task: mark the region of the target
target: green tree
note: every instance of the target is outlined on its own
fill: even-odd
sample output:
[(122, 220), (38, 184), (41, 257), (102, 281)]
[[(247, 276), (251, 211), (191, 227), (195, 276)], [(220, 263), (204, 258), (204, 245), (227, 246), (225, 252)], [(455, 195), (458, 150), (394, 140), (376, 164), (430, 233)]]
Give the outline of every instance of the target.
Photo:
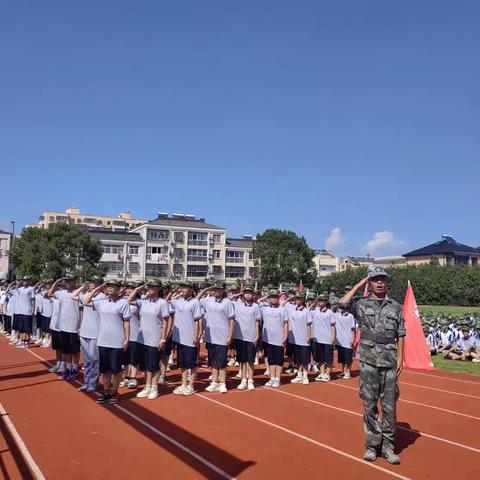
[(48, 229), (44, 230), (32, 227), (25, 229), (16, 241), (12, 250), (12, 261), (17, 279), (24, 275), (28, 275), (37, 280), (45, 276), (56, 278), (69, 274), (73, 274), (83, 279), (92, 274), (104, 274), (106, 269), (98, 264), (102, 254), (100, 242), (92, 238), (87, 231), (74, 224), (59, 223), (51, 225)]
[(274, 229), (267, 229), (264, 233), (258, 234), (254, 247), (253, 253), (255, 258), (259, 260), (259, 277), (262, 284), (267, 285), (267, 284), (278, 285), (283, 282), (288, 282), (299, 283), (301, 279), (306, 287), (312, 286), (315, 280), (315, 274), (312, 272), (314, 251), (308, 245), (304, 237), (297, 236), (294, 232)]

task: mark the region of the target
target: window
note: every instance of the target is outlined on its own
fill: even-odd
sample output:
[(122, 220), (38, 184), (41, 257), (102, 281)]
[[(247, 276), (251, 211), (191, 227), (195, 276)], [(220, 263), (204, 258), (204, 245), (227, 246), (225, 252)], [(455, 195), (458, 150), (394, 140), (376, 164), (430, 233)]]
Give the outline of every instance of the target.
[(140, 268), (140, 264), (136, 262), (130, 262), (128, 266), (128, 270), (130, 273), (131, 274), (139, 274)]
[(258, 275), (258, 268), (256, 267), (253, 267), (249, 268), (249, 276), (252, 277), (257, 277)]
[(183, 244), (184, 242), (184, 233), (182, 232), (174, 232), (174, 241), (178, 243)]
[(107, 223), (106, 221), (107, 225), (111, 225), (111, 221), (107, 221)]
[(162, 255), (168, 254), (168, 246), (147, 246), (147, 254), (164, 254)]
[(245, 267), (227, 266), (225, 269), (225, 277), (228, 278), (244, 278), (245, 272)]
[(232, 251), (230, 250), (226, 252), (226, 262), (233, 263), (243, 263), (244, 259), (244, 252), (242, 251)]
[(188, 265), (187, 268), (187, 277), (206, 277), (208, 274), (208, 266), (206, 265)]
[(208, 234), (207, 233), (197, 232), (188, 232), (188, 244), (191, 245), (199, 245), (206, 246), (207, 244), (207, 238)]
[(249, 260), (253, 260), (254, 259), (253, 252), (249, 252), (248, 255)]
[(107, 272), (110, 273), (114, 273), (121, 272), (123, 275), (123, 262), (101, 262), (102, 265), (106, 265), (107, 267)]
[(129, 253), (133, 255), (138, 255), (139, 253), (139, 246), (135, 246), (131, 245), (129, 247)]
[(220, 259), (221, 257), (221, 251), (219, 250), (213, 250), (213, 258), (216, 259)]
[(83, 221), (81, 219), (77, 219), (77, 223), (81, 223)]
[(183, 265), (176, 264), (174, 265), (173, 266), (173, 274), (176, 275), (183, 275), (184, 271)]
[(165, 230), (150, 230), (152, 229), (148, 230), (147, 238), (150, 240), (168, 240), (169, 236), (169, 231)]
[(146, 276), (149, 277), (169, 277), (169, 270), (168, 265), (158, 264), (147, 264), (146, 267)]
[(208, 252), (207, 250), (199, 249), (188, 249), (188, 260), (195, 261), (207, 261), (208, 256)]
[(213, 273), (215, 276), (219, 276), (223, 275), (223, 270), (222, 266), (216, 265), (214, 265), (213, 268)]
[(174, 257), (178, 259), (183, 259), (184, 257), (184, 250), (180, 248), (175, 248), (174, 251)]
[(331, 265), (320, 265), (320, 270), (322, 271), (326, 271), (331, 272), (336, 270), (336, 267)]
[(123, 253), (123, 245), (108, 244), (104, 244), (103, 243), (102, 248), (103, 253), (110, 254), (114, 254)]
[(221, 243), (221, 235), (219, 234), (212, 234), (212, 239), (214, 241), (212, 242), (216, 244)]
[(54, 222), (55, 221), (55, 217), (54, 216), (50, 216), (49, 219), (50, 222)]

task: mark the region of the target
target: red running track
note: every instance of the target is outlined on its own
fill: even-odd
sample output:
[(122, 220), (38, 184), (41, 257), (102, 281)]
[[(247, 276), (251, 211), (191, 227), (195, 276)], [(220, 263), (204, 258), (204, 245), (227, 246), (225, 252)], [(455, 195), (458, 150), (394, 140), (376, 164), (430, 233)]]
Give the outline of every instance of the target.
[[(177, 371), (168, 376), (169, 383), (157, 400), (137, 399), (132, 391), (122, 389), (119, 406), (100, 406), (95, 403), (96, 396), (77, 392), (77, 385), (56, 381), (56, 375), (47, 372), (53, 353), (45, 349), (15, 350), (1, 337), (0, 342), (0, 400), (46, 479), (121, 479), (142, 478), (154, 474), (161, 478), (214, 479), (300, 478), (315, 475), (334, 475), (343, 479), (372, 478), (443, 478), (451, 473), (459, 477), (477, 477), (480, 457), (480, 378), (474, 376), (404, 371), (400, 381), (401, 399), (398, 404), (397, 445), (403, 464), (393, 467), (381, 459), (372, 464), (360, 460), (363, 452), (362, 406), (357, 394), (358, 380), (335, 380), (327, 384), (312, 383), (308, 386), (285, 384), (278, 390), (259, 388), (253, 392), (240, 392), (233, 389), (239, 382), (229, 379), (230, 391), (227, 395), (200, 393), (191, 397), (178, 397), (171, 394), (179, 379)], [(1, 469), (4, 478), (30, 478), (21, 457), (4, 433), (0, 431)], [(207, 371), (201, 371), (198, 387), (201, 391), (207, 384)], [(265, 382), (264, 376), (256, 375), (257, 386)]]

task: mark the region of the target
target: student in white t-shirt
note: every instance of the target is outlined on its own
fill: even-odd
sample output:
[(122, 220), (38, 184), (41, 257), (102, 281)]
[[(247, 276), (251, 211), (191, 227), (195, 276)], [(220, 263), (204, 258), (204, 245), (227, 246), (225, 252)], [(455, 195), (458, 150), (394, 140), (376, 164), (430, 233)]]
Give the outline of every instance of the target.
[(177, 363), (182, 375), (182, 383), (174, 389), (173, 394), (187, 396), (194, 394), (194, 385), (197, 373), (199, 344), (202, 332), (202, 322), (203, 314), (199, 300), (193, 296), (193, 285), (186, 282), (181, 284), (178, 291), (170, 293), (167, 297), (173, 310), (173, 317), (172, 340), (177, 345)]
[[(140, 286), (133, 290), (128, 299), (129, 303), (137, 306), (140, 320), (140, 328), (138, 336), (138, 341), (142, 346), (143, 355), (140, 360), (140, 369), (145, 371), (146, 383), (144, 389), (137, 394), (137, 398), (147, 398), (151, 400), (158, 398), (158, 382), (160, 374), (160, 363), (165, 346), (170, 333), (171, 325), (170, 312), (168, 303), (160, 296), (162, 285), (161, 281), (153, 279), (147, 281), (144, 285)], [(141, 290), (145, 290), (146, 294), (144, 298), (138, 298), (138, 294)]]
[[(215, 282), (213, 287), (209, 287), (198, 293), (197, 298), (205, 310), (205, 321), (204, 330), (209, 362), (212, 372), (212, 381), (205, 391), (212, 392), (227, 393), (226, 380), (226, 373), (228, 348), (233, 338), (234, 324), (235, 315), (232, 301), (225, 296), (225, 289), (223, 283), (219, 282)], [(210, 292), (214, 294), (211, 296), (205, 296)]]
[(246, 285), (240, 293), (239, 298), (235, 298), (234, 303), (235, 318), (234, 331), (234, 341), (236, 353), (236, 358), (240, 366), (240, 375), (241, 381), (237, 388), (240, 390), (255, 390), (253, 379), (254, 365), (256, 350), (256, 346), (260, 336), (259, 327), (261, 319), (260, 307), (254, 301), (254, 291), (252, 285)]
[(353, 349), (356, 327), (355, 318), (344, 305), (339, 304), (337, 312), (335, 314), (336, 342), (339, 362), (342, 366), (342, 372), (338, 375), (346, 380), (351, 379), (351, 368), (353, 360)]
[[(87, 294), (84, 300), (84, 306), (93, 305), (93, 309), (98, 312), (99, 320), (99, 329), (97, 342), (99, 353), (99, 367), (103, 380), (103, 393), (96, 401), (100, 404), (118, 404), (118, 389), (121, 378), (124, 353), (128, 347), (130, 331), (129, 321), (131, 316), (129, 304), (126, 299), (120, 296), (120, 282), (116, 280), (109, 280)], [(98, 298), (94, 297), (100, 292), (104, 292), (106, 297)]]
[(463, 361), (468, 360), (476, 357), (472, 357), (472, 353), (475, 353), (475, 341), (470, 335), (468, 326), (464, 326), (460, 329), (461, 333), (460, 339), (456, 340), (453, 345), (449, 350), (445, 350), (443, 354), (444, 358)]

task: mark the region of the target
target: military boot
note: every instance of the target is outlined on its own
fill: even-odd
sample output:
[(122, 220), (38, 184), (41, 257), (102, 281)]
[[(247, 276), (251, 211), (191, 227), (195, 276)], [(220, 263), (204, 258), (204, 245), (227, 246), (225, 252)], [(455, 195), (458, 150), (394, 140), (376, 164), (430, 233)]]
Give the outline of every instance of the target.
[(393, 449), (386, 449), (382, 451), (382, 455), (383, 457), (388, 463), (393, 464), (400, 464), (400, 460), (399, 456), (394, 453)]
[(363, 458), (364, 460), (372, 462), (376, 460), (377, 458), (377, 453), (375, 449), (373, 448), (367, 448), (363, 456)]

